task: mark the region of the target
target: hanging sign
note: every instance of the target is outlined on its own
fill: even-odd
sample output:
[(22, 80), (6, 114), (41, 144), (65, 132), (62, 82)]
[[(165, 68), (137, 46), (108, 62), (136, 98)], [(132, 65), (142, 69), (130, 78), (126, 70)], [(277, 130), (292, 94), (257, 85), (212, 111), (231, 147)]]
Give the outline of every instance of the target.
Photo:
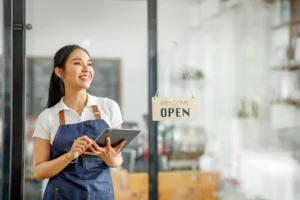
[[(195, 120), (197, 117), (197, 104), (192, 89), (190, 88), (192, 96), (193, 97), (158, 97), (158, 88), (154, 97), (152, 97), (152, 120), (154, 121), (171, 120)], [(177, 50), (177, 59), (179, 56), (178, 49), (178, 45), (176, 42), (171, 50), (169, 60), (173, 49)], [(183, 71), (185, 75), (186, 80), (188, 81), (188, 77), (185, 69), (183, 69)]]
[(152, 100), (152, 113), (153, 121), (172, 120), (195, 120), (197, 117), (197, 106), (196, 99), (192, 97), (153, 97)]

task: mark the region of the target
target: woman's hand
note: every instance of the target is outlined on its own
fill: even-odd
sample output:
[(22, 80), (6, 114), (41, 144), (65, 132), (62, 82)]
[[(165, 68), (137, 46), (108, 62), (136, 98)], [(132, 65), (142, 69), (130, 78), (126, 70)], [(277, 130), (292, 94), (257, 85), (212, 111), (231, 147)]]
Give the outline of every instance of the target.
[(113, 147), (111, 146), (111, 142), (109, 137), (107, 137), (106, 140), (106, 145), (107, 146), (103, 147), (98, 146), (96, 142), (94, 140), (89, 148), (91, 151), (92, 152), (86, 151), (85, 154), (91, 155), (95, 155), (99, 157), (110, 167), (117, 167), (121, 165), (123, 161), (122, 157), (121, 152), (120, 152), (126, 141), (124, 140), (119, 144), (115, 147)]
[(75, 159), (76, 159), (88, 149), (92, 144), (92, 140), (86, 136), (84, 136), (77, 138), (73, 143), (71, 149), (67, 154), (67, 158), (70, 162), (71, 161)]

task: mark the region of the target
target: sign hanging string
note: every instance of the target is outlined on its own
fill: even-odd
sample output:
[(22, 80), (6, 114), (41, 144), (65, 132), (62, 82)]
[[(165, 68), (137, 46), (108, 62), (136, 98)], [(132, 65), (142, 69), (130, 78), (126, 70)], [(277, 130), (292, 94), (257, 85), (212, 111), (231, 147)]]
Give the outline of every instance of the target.
[[(169, 52), (169, 54), (167, 58), (167, 63), (166, 63), (164, 68), (163, 73), (164, 74), (168, 66), (171, 61), (172, 55), (173, 55), (173, 51), (177, 52), (176, 53), (176, 63), (179, 63), (179, 46), (177, 42), (173, 42), (173, 46), (171, 48)], [(195, 95), (194, 94), (191, 86), (189, 80), (187, 73), (187, 71), (185, 67), (181, 67), (181, 69), (185, 76), (185, 78), (188, 83), (189, 88), (192, 95), (192, 98), (195, 98)], [(155, 94), (154, 98), (159, 96), (158, 95), (159, 88), (158, 88)]]

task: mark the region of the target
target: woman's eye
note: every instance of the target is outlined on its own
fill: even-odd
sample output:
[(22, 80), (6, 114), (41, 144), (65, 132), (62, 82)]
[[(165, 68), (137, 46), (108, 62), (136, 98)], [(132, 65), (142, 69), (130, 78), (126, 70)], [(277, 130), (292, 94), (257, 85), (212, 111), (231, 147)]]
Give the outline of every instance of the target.
[(90, 66), (92, 66), (92, 63), (87, 64)]
[(81, 63), (80, 62), (76, 62), (73, 64), (77, 65), (81, 65)]

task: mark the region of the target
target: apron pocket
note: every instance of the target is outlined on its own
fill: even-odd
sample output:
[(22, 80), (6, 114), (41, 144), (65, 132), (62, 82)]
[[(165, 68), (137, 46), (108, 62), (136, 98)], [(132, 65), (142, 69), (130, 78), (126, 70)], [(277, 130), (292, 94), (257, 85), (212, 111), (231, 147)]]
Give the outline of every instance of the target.
[(57, 187), (55, 190), (55, 195), (54, 200), (87, 200), (87, 193), (85, 192), (86, 193), (74, 192), (75, 193), (60, 191)]
[(55, 196), (54, 200), (114, 200), (114, 197), (113, 190), (104, 191), (100, 192), (76, 192), (72, 193), (68, 192), (63, 192), (58, 189), (55, 189)]
[(88, 198), (90, 200), (114, 200), (114, 197), (113, 190), (107, 190), (109, 191), (97, 192), (93, 192), (89, 193)]

